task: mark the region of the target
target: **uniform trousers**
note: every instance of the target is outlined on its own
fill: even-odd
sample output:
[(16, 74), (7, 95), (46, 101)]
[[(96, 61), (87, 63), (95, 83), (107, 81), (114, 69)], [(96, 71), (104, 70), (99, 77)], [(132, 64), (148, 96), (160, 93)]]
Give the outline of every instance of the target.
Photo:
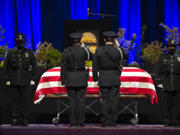
[(179, 113), (178, 110), (179, 110), (180, 100), (180, 91), (166, 91), (162, 92), (164, 93), (164, 115), (166, 122), (172, 124), (177, 122), (177, 117)]
[(27, 120), (28, 119), (29, 111), (30, 111), (29, 109), (30, 101), (33, 99), (30, 99), (30, 91), (29, 86), (13, 86), (11, 91), (10, 92), (11, 103), (12, 109), (12, 113), (13, 119), (19, 119), (17, 120), (23, 119)]
[(70, 115), (69, 115), (70, 120), (70, 124), (74, 125), (76, 124), (80, 124), (78, 125), (84, 124), (85, 118), (85, 107), (84, 109), (85, 105), (84, 106), (86, 91), (87, 88), (85, 87), (67, 87), (67, 92), (69, 100)]
[(102, 124), (114, 124), (114, 123), (116, 119), (117, 107), (119, 95), (119, 86), (111, 86), (107, 87), (107, 86), (105, 87), (101, 86), (100, 89), (101, 104), (102, 106), (102, 120), (101, 118)]

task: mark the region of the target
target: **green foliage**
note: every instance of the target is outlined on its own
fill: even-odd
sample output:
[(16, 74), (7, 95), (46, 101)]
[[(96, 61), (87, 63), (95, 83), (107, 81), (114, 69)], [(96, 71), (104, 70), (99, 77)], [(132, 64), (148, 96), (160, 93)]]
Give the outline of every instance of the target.
[(36, 52), (36, 57), (38, 66), (45, 68), (48, 68), (46, 69), (58, 66), (60, 66), (61, 59), (62, 55), (62, 53), (57, 50), (58, 49), (53, 48), (51, 43), (47, 43), (46, 41), (43, 43), (39, 42), (37, 46), (38, 48)]
[(158, 61), (158, 57), (162, 54), (162, 48), (161, 50), (162, 44), (163, 43), (157, 41), (151, 42), (151, 44), (147, 43), (146, 42), (146, 46), (143, 50), (142, 60), (143, 58), (144, 60), (153, 64), (156, 63), (157, 59)]

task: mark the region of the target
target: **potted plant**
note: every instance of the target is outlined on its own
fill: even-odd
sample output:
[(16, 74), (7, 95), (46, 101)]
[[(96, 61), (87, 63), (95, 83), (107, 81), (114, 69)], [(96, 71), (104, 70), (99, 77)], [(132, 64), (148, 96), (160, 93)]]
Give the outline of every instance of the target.
[(36, 55), (37, 65), (42, 68), (47, 69), (55, 67), (60, 66), (61, 59), (62, 55), (62, 53), (60, 52), (52, 46), (52, 44), (45, 41), (44, 43), (39, 42), (37, 46), (38, 49), (36, 51)]

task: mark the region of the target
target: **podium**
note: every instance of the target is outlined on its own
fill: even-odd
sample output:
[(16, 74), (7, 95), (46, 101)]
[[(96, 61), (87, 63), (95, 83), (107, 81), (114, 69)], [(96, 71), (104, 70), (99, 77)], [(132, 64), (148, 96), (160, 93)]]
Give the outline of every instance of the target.
[(95, 47), (102, 45), (103, 43), (102, 33), (105, 31), (109, 30), (113, 30), (113, 25), (112, 20), (65, 20), (64, 22), (63, 39), (63, 45), (62, 47), (63, 49), (67, 47), (67, 46), (71, 46), (70, 42), (71, 40), (69, 35), (74, 32), (79, 32), (86, 36), (88, 36), (88, 39), (92, 37), (93, 41), (97, 40), (96, 41), (98, 42), (91, 42), (89, 41), (84, 44), (87, 46), (97, 46)]

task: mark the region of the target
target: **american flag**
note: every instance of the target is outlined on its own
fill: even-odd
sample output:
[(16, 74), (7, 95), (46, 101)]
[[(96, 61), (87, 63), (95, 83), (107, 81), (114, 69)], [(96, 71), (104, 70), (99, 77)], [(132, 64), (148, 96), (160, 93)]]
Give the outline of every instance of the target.
[[(153, 81), (149, 73), (139, 68), (133, 67), (123, 67), (122, 73), (120, 78), (121, 82), (121, 84), (119, 92), (123, 94), (142, 94), (149, 95), (151, 100), (151, 103), (158, 103), (158, 99)], [(60, 73), (61, 69), (60, 67), (57, 67), (50, 69), (44, 73), (42, 75), (36, 90), (35, 95), (33, 100), (35, 104), (39, 103), (47, 94), (55, 94), (66, 93), (66, 89), (61, 83), (61, 78)], [(87, 94), (92, 93), (99, 93), (99, 88), (97, 84), (98, 83), (93, 82), (92, 72), (92, 68), (90, 68), (89, 72), (89, 76), (90, 76), (88, 81)]]

